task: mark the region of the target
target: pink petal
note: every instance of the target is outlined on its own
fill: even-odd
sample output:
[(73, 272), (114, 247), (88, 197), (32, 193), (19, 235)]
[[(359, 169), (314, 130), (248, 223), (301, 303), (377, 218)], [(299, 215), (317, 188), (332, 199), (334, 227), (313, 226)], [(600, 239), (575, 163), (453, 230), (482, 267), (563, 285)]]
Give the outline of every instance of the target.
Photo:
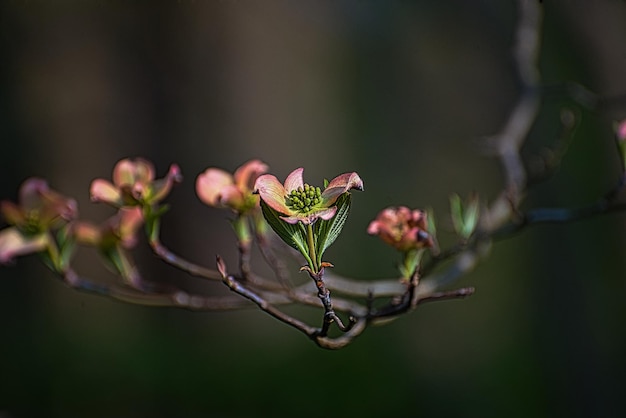
[(219, 204), (230, 207), (234, 209), (240, 208), (244, 205), (245, 201), (244, 195), (237, 185), (229, 185), (224, 187), (218, 197), (219, 199)]
[(76, 200), (68, 198), (52, 190), (47, 190), (42, 192), (41, 201), (40, 218), (40, 222), (45, 224), (60, 220), (70, 221), (76, 218), (78, 214), (78, 206)]
[(303, 168), (297, 168), (289, 174), (285, 181), (284, 188), (286, 192), (285, 196), (289, 194), (292, 191), (304, 186), (303, 177)]
[(322, 193), (323, 205), (326, 206), (333, 204), (340, 195), (352, 189), (363, 190), (363, 182), (356, 172), (345, 173), (338, 176), (333, 179)]
[(41, 197), (42, 193), (49, 190), (48, 184), (45, 180), (38, 178), (29, 178), (22, 183), (19, 192), (19, 202), (22, 209), (28, 211), (34, 209), (39, 209), (41, 205)]
[(137, 239), (136, 235), (138, 229), (143, 225), (143, 216), (142, 209), (137, 206), (127, 209), (121, 209), (118, 213), (119, 221), (118, 232), (123, 246), (130, 249), (136, 243)]
[(77, 221), (72, 224), (71, 229), (73, 235), (78, 242), (82, 244), (91, 245), (96, 246), (100, 244), (102, 237), (101, 229), (97, 226), (89, 222), (81, 221)]
[(268, 166), (260, 160), (254, 159), (245, 163), (234, 172), (234, 179), (237, 186), (242, 192), (247, 192), (251, 191), (257, 178), (268, 171)]
[(287, 194), (285, 189), (275, 176), (268, 174), (260, 176), (256, 181), (254, 186), (255, 192), (259, 193), (262, 200), (273, 209), (280, 213), (291, 215), (294, 213), (287, 207), (285, 200)]
[(113, 182), (116, 186), (131, 185), (138, 181), (151, 182), (154, 178), (154, 167), (150, 161), (139, 158), (133, 160), (127, 159), (120, 160), (116, 165), (113, 172)]
[(234, 180), (231, 174), (223, 170), (216, 168), (209, 168), (197, 177), (196, 186), (196, 192), (201, 201), (210, 206), (218, 206), (223, 189), (234, 184)]
[(335, 216), (337, 210), (337, 206), (335, 206), (316, 212), (313, 214), (316, 218), (320, 218), (324, 220), (329, 220)]
[(154, 165), (150, 162), (144, 159), (138, 158), (135, 161), (135, 175), (137, 180), (142, 181), (149, 182), (155, 179), (155, 172)]
[(0, 263), (6, 263), (10, 261), (16, 256), (39, 252), (45, 249), (48, 244), (48, 235), (44, 234), (40, 234), (33, 237), (25, 238), (14, 226), (0, 231)]
[(8, 201), (2, 201), (0, 204), (0, 212), (8, 223), (14, 225), (22, 225), (26, 222), (26, 218), (23, 210), (18, 206), (12, 202)]
[(336, 214), (337, 208), (336, 206), (324, 209), (313, 213), (305, 214), (295, 214), (291, 216), (279, 217), (286, 222), (291, 224), (295, 224), (301, 222), (306, 225), (310, 224), (314, 222), (319, 219), (328, 220), (332, 218)]
[(150, 198), (152, 202), (157, 202), (164, 199), (169, 193), (171, 189), (174, 184), (182, 182), (182, 174), (180, 169), (178, 165), (172, 164), (166, 176), (162, 179), (153, 182), (152, 187), (152, 194)]
[(382, 225), (380, 221), (376, 220), (370, 222), (367, 229), (367, 233), (371, 235), (375, 235), (379, 233), (381, 231), (381, 227)]
[(282, 216), (279, 218), (290, 224), (297, 224), (298, 222), (302, 222), (305, 224), (309, 224), (313, 221), (308, 219), (303, 215), (294, 215), (292, 216)]
[(118, 205), (122, 204), (122, 199), (121, 194), (119, 189), (112, 184), (106, 180), (101, 179), (97, 179), (92, 182), (90, 189), (91, 200), (95, 202), (104, 202), (109, 203), (114, 205)]

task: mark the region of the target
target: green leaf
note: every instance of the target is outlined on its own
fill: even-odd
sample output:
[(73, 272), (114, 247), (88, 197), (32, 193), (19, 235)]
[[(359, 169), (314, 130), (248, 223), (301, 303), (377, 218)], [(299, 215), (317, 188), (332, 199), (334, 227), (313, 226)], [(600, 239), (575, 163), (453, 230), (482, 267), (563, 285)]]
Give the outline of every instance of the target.
[(453, 194), (450, 198), (451, 215), (455, 232), (463, 238), (468, 239), (473, 233), (477, 225), (479, 216), (479, 198), (475, 195), (470, 196), (465, 202), (462, 202), (458, 194)]
[(424, 248), (414, 249), (410, 250), (404, 254), (404, 259), (402, 264), (400, 264), (399, 269), (402, 277), (406, 279), (410, 279), (418, 267), (421, 261), (422, 257), (424, 253)]
[(468, 199), (466, 206), (465, 204), (464, 223), (464, 227), (463, 232), (465, 239), (472, 235), (477, 226), (479, 215), (479, 201), (478, 196), (474, 195)]
[(454, 229), (457, 234), (460, 234), (463, 229), (464, 221), (462, 213), (462, 204), (460, 196), (457, 194), (452, 194), (450, 197), (450, 206), (451, 216), (453, 224)]
[(112, 268), (115, 273), (124, 276), (126, 268), (125, 269), (124, 260), (121, 254), (120, 248), (117, 246), (112, 246), (101, 250), (101, 253), (110, 268)]
[(323, 254), (328, 247), (334, 242), (341, 232), (349, 213), (351, 202), (351, 196), (349, 193), (345, 193), (336, 200), (337, 211), (334, 217), (327, 221), (320, 219), (315, 223), (316, 250), (317, 260), (321, 263)]
[(281, 219), (279, 213), (270, 207), (262, 200), (260, 200), (261, 207), (263, 215), (268, 224), (281, 239), (288, 245), (302, 253), (305, 258), (310, 265), (312, 262), (309, 255), (308, 246), (306, 236), (306, 232), (299, 223), (297, 224), (290, 224)]
[(68, 240), (60, 247), (59, 265), (60, 271), (65, 271), (69, 266), (72, 257), (74, 253), (75, 245), (75, 240)]
[(434, 208), (430, 207), (426, 209), (427, 223), (427, 232), (434, 238), (436, 237), (437, 233), (436, 221), (435, 219), (434, 212)]

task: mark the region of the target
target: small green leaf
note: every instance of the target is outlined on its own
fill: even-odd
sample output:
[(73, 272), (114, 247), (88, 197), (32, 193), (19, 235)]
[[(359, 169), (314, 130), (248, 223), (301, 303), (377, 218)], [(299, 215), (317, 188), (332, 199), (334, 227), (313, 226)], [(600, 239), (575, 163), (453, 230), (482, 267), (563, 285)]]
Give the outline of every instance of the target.
[(430, 207), (426, 209), (427, 222), (427, 231), (431, 236), (435, 238), (437, 234), (436, 219), (435, 221), (434, 210), (432, 207)]
[(450, 206), (451, 216), (453, 224), (454, 229), (457, 234), (461, 234), (463, 227), (462, 205), (460, 196), (457, 194), (452, 194), (450, 197)]
[(327, 221), (320, 219), (316, 222), (315, 228), (316, 244), (316, 253), (318, 261), (322, 261), (323, 252), (334, 242), (341, 232), (349, 213), (351, 202), (351, 196), (349, 193), (345, 193), (339, 197), (336, 203), (337, 211), (334, 217)]
[(472, 235), (477, 225), (479, 216), (479, 200), (477, 196), (473, 195), (468, 198), (466, 202), (462, 202), (460, 197), (456, 194), (453, 194), (450, 199), (451, 216), (455, 232), (463, 238), (466, 239)]
[(399, 270), (402, 277), (406, 279), (410, 279), (418, 267), (421, 261), (425, 249), (413, 249), (404, 253), (403, 263), (399, 265)]
[(124, 276), (125, 268), (123, 259), (120, 249), (116, 246), (111, 246), (101, 250), (101, 253), (110, 268), (112, 268), (115, 273)]
[(306, 236), (306, 232), (299, 223), (297, 224), (290, 224), (281, 219), (279, 213), (270, 207), (262, 200), (260, 202), (263, 215), (268, 224), (281, 239), (288, 245), (302, 253), (309, 264), (313, 263), (312, 262), (309, 255)]
[(69, 266), (72, 257), (74, 253), (75, 245), (75, 240), (66, 240), (60, 248), (59, 267), (61, 271), (65, 271)]
[(479, 217), (479, 200), (477, 195), (472, 195), (468, 200), (465, 206), (464, 220), (463, 237), (468, 238), (473, 233), (477, 225)]
[(145, 225), (144, 226), (146, 234), (149, 240), (153, 241), (157, 241), (159, 237), (160, 231), (160, 219), (169, 209), (169, 205), (156, 206), (144, 205), (142, 209), (143, 209), (143, 213)]

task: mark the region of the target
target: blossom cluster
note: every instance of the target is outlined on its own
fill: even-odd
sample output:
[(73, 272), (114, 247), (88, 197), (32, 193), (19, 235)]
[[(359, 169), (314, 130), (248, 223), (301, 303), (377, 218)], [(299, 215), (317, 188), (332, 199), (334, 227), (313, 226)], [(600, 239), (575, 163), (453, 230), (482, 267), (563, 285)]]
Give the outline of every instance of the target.
[[(104, 251), (130, 249), (137, 243), (137, 235), (143, 225), (158, 214), (159, 204), (182, 179), (180, 168), (173, 163), (163, 178), (156, 178), (154, 165), (146, 160), (138, 158), (120, 160), (113, 169), (112, 180), (96, 179), (91, 183), (90, 192), (92, 201), (105, 203), (117, 209), (117, 214), (99, 224), (79, 219), (76, 201), (52, 190), (44, 180), (36, 178), (27, 179), (20, 189), (18, 204), (7, 201), (0, 202), (0, 212), (11, 226), (0, 231), (0, 262), (6, 263), (19, 255), (41, 252), (52, 254), (63, 253), (63, 247), (68, 241), (96, 247)], [(325, 249), (334, 241), (342, 228), (350, 208), (349, 191), (363, 189), (363, 181), (356, 171), (340, 174), (320, 187), (312, 186), (304, 182), (302, 167), (293, 170), (282, 184), (274, 175), (268, 174), (269, 166), (256, 158), (245, 163), (232, 174), (222, 169), (213, 167), (207, 169), (196, 178), (196, 194), (202, 202), (213, 207), (230, 209), (241, 219), (253, 214), (256, 220), (265, 218), (273, 230), (286, 242), (301, 252), (314, 272), (324, 264), (321, 258)], [(385, 208), (369, 226), (367, 231), (401, 252), (433, 246), (433, 238), (427, 231), (426, 212), (403, 207)], [(62, 229), (65, 239), (61, 242), (52, 233)], [(243, 233), (237, 237), (242, 241), (248, 233)]]

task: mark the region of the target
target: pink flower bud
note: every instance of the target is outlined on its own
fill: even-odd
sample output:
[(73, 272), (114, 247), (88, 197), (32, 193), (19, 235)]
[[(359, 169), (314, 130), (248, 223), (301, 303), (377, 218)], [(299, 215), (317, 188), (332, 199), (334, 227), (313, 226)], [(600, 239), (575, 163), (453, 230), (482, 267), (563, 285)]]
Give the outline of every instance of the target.
[(385, 209), (379, 213), (376, 219), (369, 224), (367, 231), (370, 235), (376, 235), (386, 243), (401, 251), (406, 252), (408, 250), (433, 246), (433, 239), (427, 231), (426, 212), (419, 210), (412, 210), (404, 206), (398, 207), (390, 207)]

